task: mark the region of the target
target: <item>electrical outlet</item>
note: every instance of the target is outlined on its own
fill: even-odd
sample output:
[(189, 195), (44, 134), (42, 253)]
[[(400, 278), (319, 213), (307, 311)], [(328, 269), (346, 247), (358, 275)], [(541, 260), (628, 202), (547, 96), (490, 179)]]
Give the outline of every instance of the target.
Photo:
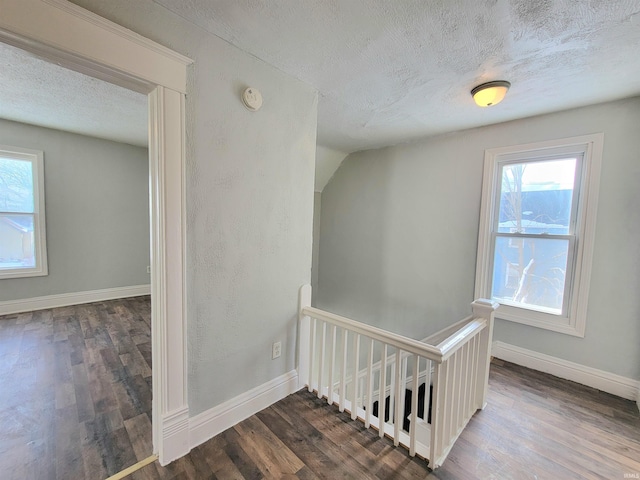
[(272, 344), (272, 359), (275, 359), (281, 356), (281, 342), (279, 341)]

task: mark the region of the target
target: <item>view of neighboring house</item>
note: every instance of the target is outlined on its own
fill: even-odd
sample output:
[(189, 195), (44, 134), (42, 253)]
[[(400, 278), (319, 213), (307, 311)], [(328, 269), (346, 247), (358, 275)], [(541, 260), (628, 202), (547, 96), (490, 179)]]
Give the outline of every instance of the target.
[(31, 218), (27, 218), (14, 216), (11, 217), (3, 216), (0, 219), (0, 236), (3, 240), (0, 243), (0, 268), (21, 266), (26, 267), (34, 266), (35, 261), (33, 251), (33, 223)]

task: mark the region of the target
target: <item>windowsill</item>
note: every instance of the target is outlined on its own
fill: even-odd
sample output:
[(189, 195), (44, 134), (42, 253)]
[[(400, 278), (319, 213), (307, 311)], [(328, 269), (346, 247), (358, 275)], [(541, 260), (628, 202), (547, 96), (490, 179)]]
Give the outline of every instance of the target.
[(496, 313), (496, 318), (556, 332), (579, 337), (584, 337), (584, 324), (580, 329), (575, 319), (523, 309), (511, 306), (505, 304), (501, 304), (501, 308)]
[(5, 279), (12, 279), (34, 277), (43, 276), (47, 276), (48, 272), (46, 268), (42, 269), (25, 269), (19, 270), (15, 269), (7, 271), (0, 270), (0, 280)]

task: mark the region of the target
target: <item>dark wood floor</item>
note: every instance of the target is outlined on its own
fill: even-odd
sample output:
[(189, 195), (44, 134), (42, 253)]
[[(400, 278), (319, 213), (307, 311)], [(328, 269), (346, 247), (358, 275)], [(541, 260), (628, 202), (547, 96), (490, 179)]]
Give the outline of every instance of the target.
[[(410, 458), (403, 448), (394, 448), (388, 439), (379, 439), (377, 435), (307, 392), (298, 392), (255, 415), (193, 450), (190, 454), (165, 468), (153, 463), (128, 477), (132, 480), (155, 479), (258, 479), (262, 478), (325, 479), (561, 479), (570, 478), (611, 479), (640, 478), (640, 417), (635, 403), (538, 372), (499, 361), (492, 362), (488, 407), (475, 415), (441, 468), (432, 473), (423, 460)], [(0, 479), (103, 479), (147, 457), (151, 452), (151, 393), (150, 306), (148, 297), (128, 299), (0, 317)]]
[(131, 480), (156, 479), (250, 479), (273, 478), (310, 479), (510, 479), (611, 479), (640, 478), (640, 417), (635, 403), (545, 374), (496, 360), (492, 363), (488, 404), (485, 410), (477, 413), (457, 442), (444, 465), (432, 473), (424, 461), (410, 458), (405, 450), (394, 448), (388, 439), (379, 439), (375, 431), (369, 430), (305, 391), (299, 392), (262, 411), (195, 449), (187, 456), (165, 468), (150, 465), (132, 475)]
[(150, 300), (148, 296), (4, 316), (0, 318), (0, 476), (3, 480), (90, 479), (102, 480), (152, 454), (151, 437), (151, 375)]

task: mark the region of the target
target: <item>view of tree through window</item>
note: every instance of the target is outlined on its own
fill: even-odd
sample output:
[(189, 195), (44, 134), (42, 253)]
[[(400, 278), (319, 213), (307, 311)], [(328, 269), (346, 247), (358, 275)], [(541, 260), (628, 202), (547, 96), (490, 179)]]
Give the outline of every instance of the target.
[(574, 218), (574, 189), (578, 158), (559, 159), (502, 164), (499, 173), (500, 186), (497, 193), (494, 232), (495, 237), (493, 261), (492, 297), (503, 303), (558, 315), (562, 314), (567, 290), (567, 276), (572, 265)]
[(598, 133), (587, 135), (493, 148), (485, 150), (481, 211), (479, 226), (475, 298), (490, 298), (501, 304), (497, 318), (561, 333), (583, 337), (585, 332), (591, 273), (604, 134)]
[(17, 159), (0, 157), (0, 269), (30, 268), (35, 266), (36, 262), (35, 254), (34, 221), (35, 212), (34, 205), (35, 200), (33, 166), (33, 162)]

